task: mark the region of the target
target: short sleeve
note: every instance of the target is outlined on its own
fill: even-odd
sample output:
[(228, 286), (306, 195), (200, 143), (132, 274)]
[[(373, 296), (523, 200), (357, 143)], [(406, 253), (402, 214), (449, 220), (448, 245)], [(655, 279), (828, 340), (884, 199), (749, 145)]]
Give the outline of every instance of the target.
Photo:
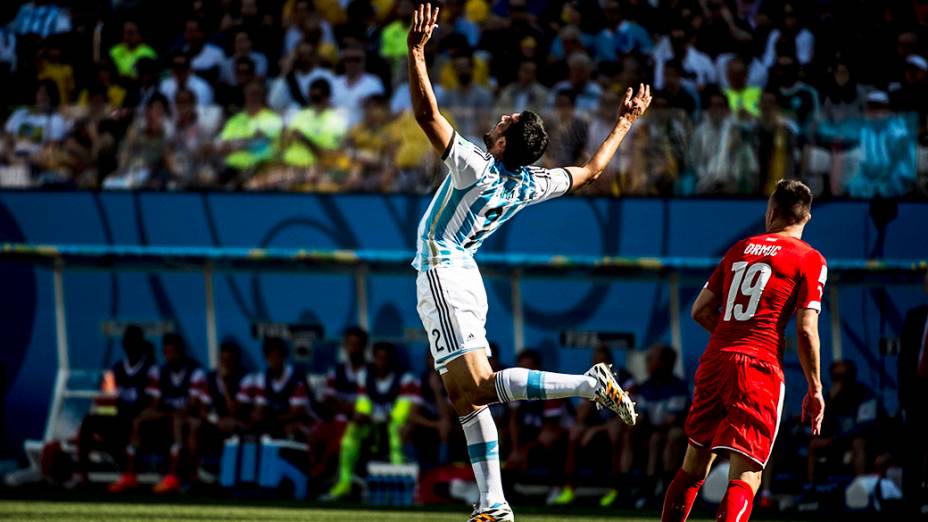
[(464, 138), (455, 131), (452, 138), (442, 156), (442, 160), (449, 169), (454, 188), (462, 189), (472, 185), (482, 178), (493, 162), (492, 156)]
[(200, 401), (204, 404), (211, 404), (211, 398), (209, 394), (208, 386), (205, 372), (202, 369), (198, 368), (192, 372), (189, 394), (192, 398)]
[(531, 183), (532, 189), (528, 193), (529, 204), (535, 204), (561, 196), (570, 191), (573, 183), (572, 176), (566, 168), (546, 169), (539, 167), (532, 166), (527, 168), (531, 176)]
[(821, 302), (823, 295), (828, 272), (826, 262), (823, 256), (818, 251), (812, 251), (805, 256), (801, 262), (799, 278), (799, 290), (797, 302), (797, 310), (804, 309), (811, 309), (821, 312)]
[(253, 402), (254, 375), (249, 374), (243, 378), (240, 384), (239, 390), (236, 395), (236, 400), (241, 403), (245, 404), (249, 404)]
[(157, 398), (161, 396), (160, 385), (159, 387), (160, 375), (159, 368), (156, 366), (151, 366), (148, 371), (147, 380), (146, 392), (149, 396)]

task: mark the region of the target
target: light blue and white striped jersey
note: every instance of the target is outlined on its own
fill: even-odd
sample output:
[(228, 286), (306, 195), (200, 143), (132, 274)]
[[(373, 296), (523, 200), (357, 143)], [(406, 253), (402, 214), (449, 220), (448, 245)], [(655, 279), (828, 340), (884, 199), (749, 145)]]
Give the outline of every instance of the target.
[(418, 227), (417, 255), (411, 264), (420, 272), (438, 266), (447, 266), (463, 268), (475, 268), (474, 255), (484, 241), (503, 223), (527, 206), (563, 195), (571, 189), (572, 179), (568, 171), (562, 168), (550, 170), (533, 166), (522, 167), (515, 171), (508, 171), (502, 163), (455, 132), (442, 158), (450, 172), (437, 190)]

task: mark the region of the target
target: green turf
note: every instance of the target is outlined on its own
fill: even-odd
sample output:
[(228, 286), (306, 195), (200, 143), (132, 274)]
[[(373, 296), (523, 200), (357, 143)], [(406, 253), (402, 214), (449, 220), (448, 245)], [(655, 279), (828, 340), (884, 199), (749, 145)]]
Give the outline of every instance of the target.
[[(257, 521), (266, 522), (289, 521), (347, 522), (398, 522), (403, 521), (462, 522), (466, 520), (467, 509), (463, 507), (460, 513), (447, 512), (350, 510), (342, 509), (316, 509), (308, 507), (267, 507), (232, 505), (211, 505), (148, 503), (109, 503), (30, 501), (0, 501), (0, 520), (39, 520), (56, 522), (73, 521), (102, 521), (106, 522), (141, 521)], [(645, 518), (622, 516), (596, 516), (574, 515), (567, 511), (559, 511), (557, 515), (547, 515), (533, 514), (516, 516), (519, 522), (551, 522), (567, 520), (576, 520), (586, 522), (613, 521), (634, 522), (654, 522), (655, 517)], [(694, 519), (700, 522), (704, 522), (708, 519)]]

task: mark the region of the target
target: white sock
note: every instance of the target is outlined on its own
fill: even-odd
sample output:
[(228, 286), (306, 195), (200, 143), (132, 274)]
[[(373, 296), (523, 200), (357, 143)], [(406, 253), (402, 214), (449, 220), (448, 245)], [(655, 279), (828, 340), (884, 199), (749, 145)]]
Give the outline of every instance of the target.
[(488, 407), (485, 406), (479, 410), (465, 416), (459, 417), (466, 438), (468, 454), (470, 458), (480, 493), (480, 508), (486, 508), (505, 501), (500, 470), (498, 436), (497, 428)]
[(508, 402), (520, 400), (553, 399), (571, 397), (593, 398), (597, 382), (595, 378), (585, 375), (573, 375), (531, 370), (523, 368), (512, 368), (496, 372), (496, 389), (500, 402)]

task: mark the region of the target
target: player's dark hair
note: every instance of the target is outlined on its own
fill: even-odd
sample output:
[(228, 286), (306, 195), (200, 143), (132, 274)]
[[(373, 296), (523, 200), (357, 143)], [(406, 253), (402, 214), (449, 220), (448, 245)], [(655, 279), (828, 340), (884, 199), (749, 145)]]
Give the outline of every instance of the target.
[(358, 326), (350, 326), (343, 331), (343, 337), (350, 337), (348, 336), (356, 337), (360, 340), (362, 345), (366, 346), (368, 343), (369, 337), (367, 332), (362, 328)]
[(186, 353), (186, 345), (183, 337), (176, 333), (172, 332), (168, 332), (163, 335), (162, 340), (162, 346), (170, 345), (174, 346), (178, 351), (184, 354)]
[(674, 348), (668, 345), (661, 345), (659, 353), (659, 360), (662, 366), (665, 368), (672, 370), (676, 363), (677, 357), (677, 353)]
[(262, 351), (265, 356), (267, 356), (275, 351), (279, 353), (285, 358), (289, 355), (289, 348), (286, 341), (279, 337), (271, 336), (263, 338)]
[(518, 121), (511, 123), (505, 133), (506, 145), (502, 155), (502, 162), (508, 168), (513, 169), (532, 164), (540, 158), (547, 148), (549, 139), (541, 117), (532, 111), (523, 111), (520, 115)]
[(518, 353), (517, 359), (529, 359), (534, 363), (536, 367), (541, 368), (542, 364), (542, 357), (541, 352), (535, 349), (528, 348), (530, 349), (525, 349)]
[(784, 180), (779, 181), (774, 192), (771, 196), (774, 216), (783, 220), (788, 224), (794, 224), (802, 222), (810, 213), (813, 196), (809, 187), (799, 180)]
[(241, 358), (242, 352), (241, 346), (239, 344), (236, 340), (230, 338), (222, 341), (219, 348), (220, 353), (229, 353), (233, 354), (237, 358)]

